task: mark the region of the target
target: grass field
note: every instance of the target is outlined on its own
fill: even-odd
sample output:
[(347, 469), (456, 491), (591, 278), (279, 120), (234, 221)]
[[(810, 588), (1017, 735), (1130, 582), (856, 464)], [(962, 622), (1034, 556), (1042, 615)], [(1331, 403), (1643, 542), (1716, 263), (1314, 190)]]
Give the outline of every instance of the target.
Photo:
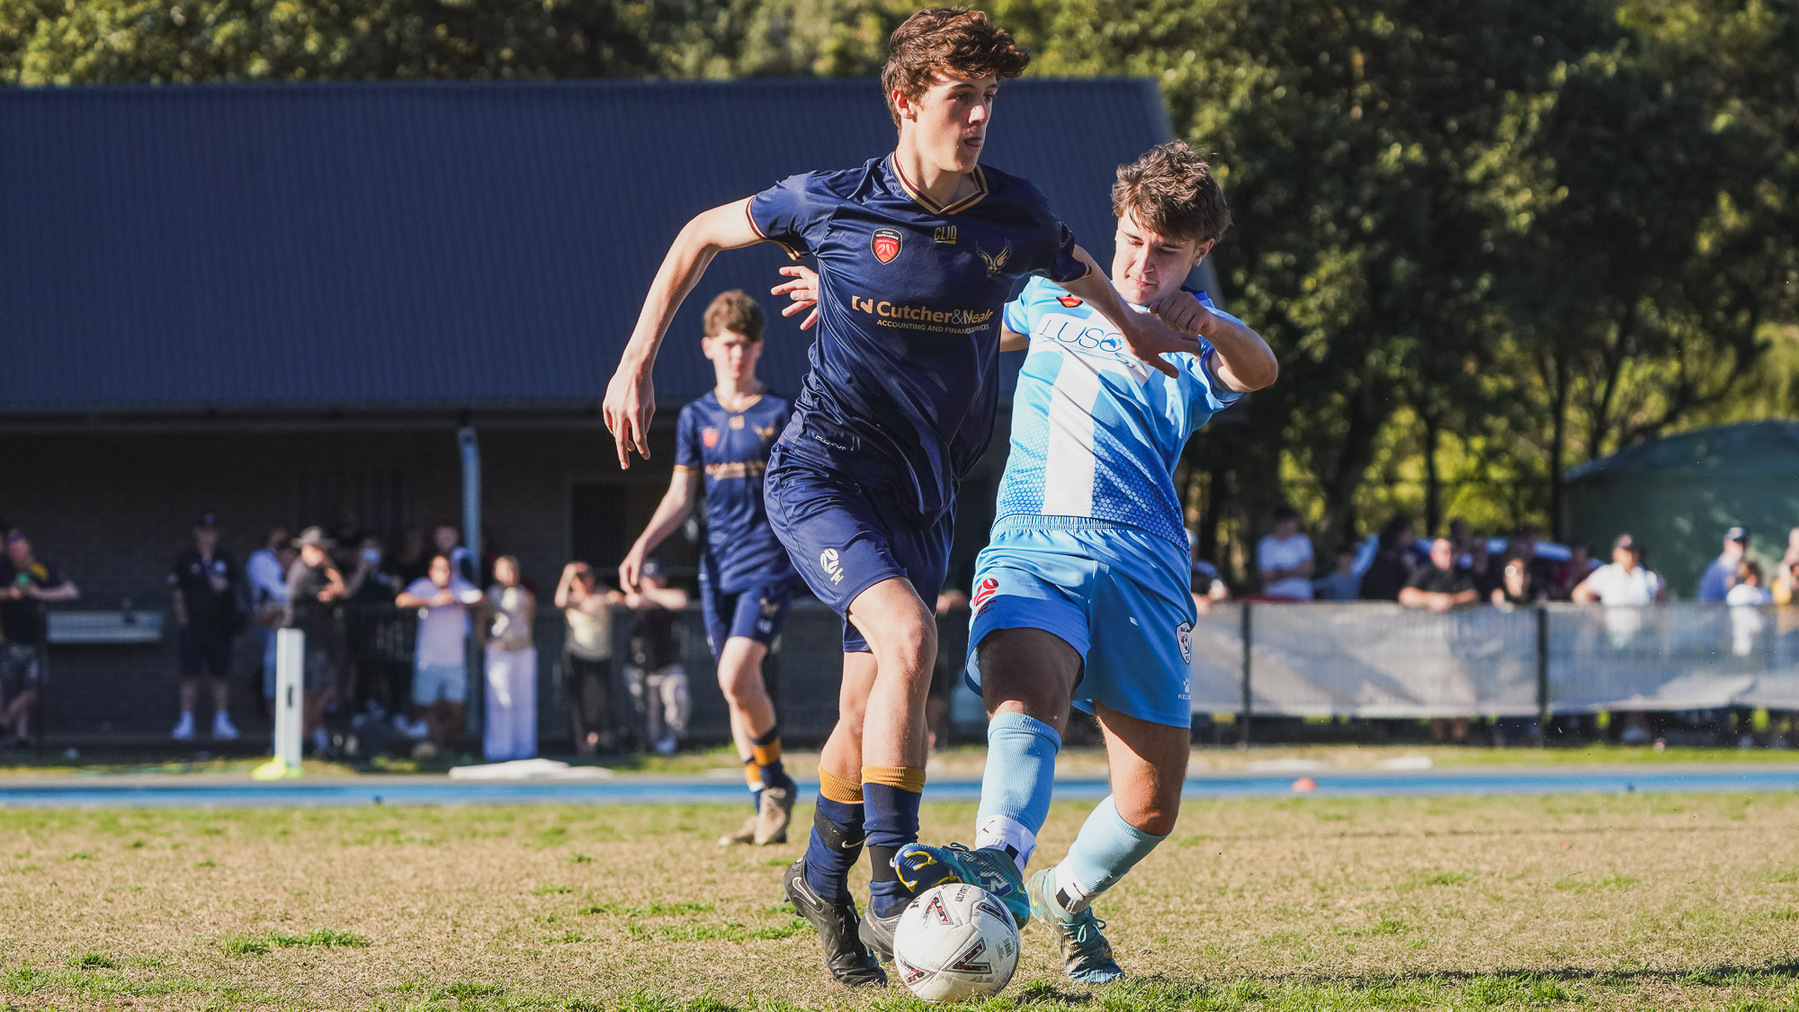
[[(387, 808), (219, 811), (0, 811), (0, 1004), (19, 1009), (676, 1009), (911, 1008), (904, 991), (854, 995), (827, 980), (812, 932), (780, 903), (776, 877), (800, 845), (723, 851), (711, 842), (748, 807)], [(1098, 906), (1132, 982), (1098, 990), (1068, 984), (1040, 927), (1026, 932), (1025, 958), (1012, 988), (985, 1008), (1156, 1010), (1468, 1008), (1799, 1009), (1799, 796), (1632, 796), (1533, 799), (1285, 800), (1188, 804), (1174, 837)], [(926, 839), (966, 836), (971, 806), (926, 804)], [(1060, 857), (1085, 811), (1058, 805), (1044, 834), (1043, 859)]]

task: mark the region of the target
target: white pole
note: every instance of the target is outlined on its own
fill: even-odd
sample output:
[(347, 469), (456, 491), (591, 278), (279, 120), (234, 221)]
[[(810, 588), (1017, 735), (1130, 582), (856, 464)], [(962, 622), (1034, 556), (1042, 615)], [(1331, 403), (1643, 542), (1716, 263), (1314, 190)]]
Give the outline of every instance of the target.
[(305, 635), (300, 629), (284, 629), (277, 630), (277, 647), (274, 747), (275, 758), (297, 772), (302, 763), (302, 738), (303, 672), (305, 656)]

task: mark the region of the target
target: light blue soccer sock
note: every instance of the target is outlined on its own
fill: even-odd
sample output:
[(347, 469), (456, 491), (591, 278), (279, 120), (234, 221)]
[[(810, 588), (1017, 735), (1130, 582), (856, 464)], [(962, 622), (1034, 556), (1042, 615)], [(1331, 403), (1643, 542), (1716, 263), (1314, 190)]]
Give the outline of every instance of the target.
[(988, 750), (977, 817), (975, 848), (997, 848), (1010, 854), (1022, 872), (1036, 847), (1036, 837), (1046, 819), (1051, 796), (1055, 763), (1062, 739), (1052, 726), (1029, 716), (1015, 713), (1000, 713), (991, 718), (987, 730)]
[(1088, 817), (1063, 861), (1055, 869), (1058, 904), (1071, 913), (1079, 913), (1087, 908), (1093, 898), (1113, 885), (1167, 837), (1144, 832), (1130, 825), (1119, 815), (1112, 796), (1108, 795)]

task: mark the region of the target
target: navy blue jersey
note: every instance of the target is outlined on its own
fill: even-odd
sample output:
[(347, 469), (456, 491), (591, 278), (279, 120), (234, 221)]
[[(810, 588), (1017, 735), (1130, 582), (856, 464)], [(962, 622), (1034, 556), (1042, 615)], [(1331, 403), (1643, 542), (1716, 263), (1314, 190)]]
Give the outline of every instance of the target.
[(996, 170), (976, 168), (977, 193), (945, 207), (907, 183), (888, 156), (853, 169), (794, 176), (752, 197), (747, 211), (753, 228), (797, 258), (813, 255), (819, 275), (819, 332), (810, 354), (811, 362), (781, 449), (888, 494), (898, 506), (924, 519), (951, 507), (958, 483), (984, 452), (992, 433), (998, 390), (996, 373), (1000, 310), (1020, 276), (1041, 271), (1057, 282), (1079, 279), (1088, 268), (1073, 256), (1074, 239), (1031, 183)]
[(678, 422), (676, 466), (703, 471), (709, 576), (720, 591), (735, 592), (795, 578), (787, 553), (769, 526), (764, 503), (763, 479), (770, 450), (787, 424), (793, 409), (788, 401), (766, 393), (740, 412), (726, 411), (711, 390), (682, 409)]

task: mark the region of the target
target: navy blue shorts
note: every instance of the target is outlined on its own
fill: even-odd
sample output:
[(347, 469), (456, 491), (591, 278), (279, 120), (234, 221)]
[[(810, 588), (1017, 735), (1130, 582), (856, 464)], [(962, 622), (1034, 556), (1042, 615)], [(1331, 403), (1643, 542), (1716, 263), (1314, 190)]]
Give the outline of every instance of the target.
[(928, 607), (933, 607), (946, 577), (954, 521), (952, 509), (928, 520), (912, 517), (895, 505), (896, 497), (862, 485), (844, 475), (787, 457), (777, 446), (764, 479), (769, 522), (804, 580), (816, 595), (843, 618), (843, 651), (867, 652), (866, 639), (848, 622), (847, 612), (855, 597), (885, 579), (906, 578)]
[(723, 591), (716, 588), (702, 569), (700, 584), (700, 600), (708, 643), (716, 660), (728, 639), (738, 637), (748, 638), (768, 646), (779, 636), (791, 605), (794, 587), (788, 579), (740, 591)]

